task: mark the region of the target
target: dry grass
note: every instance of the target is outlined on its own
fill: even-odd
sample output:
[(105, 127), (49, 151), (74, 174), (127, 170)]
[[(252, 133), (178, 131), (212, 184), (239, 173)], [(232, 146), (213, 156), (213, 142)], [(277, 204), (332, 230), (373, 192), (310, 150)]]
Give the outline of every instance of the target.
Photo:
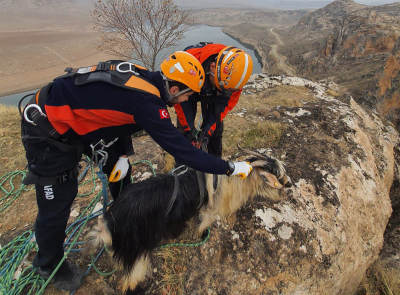
[(154, 254), (163, 261), (161, 270), (159, 270), (161, 275), (161, 279), (159, 283), (159, 287), (156, 294), (169, 295), (173, 295), (182, 294), (183, 286), (185, 279), (186, 268), (184, 265), (185, 261), (184, 261), (181, 248), (172, 247), (168, 248), (165, 248)]
[[(240, 100), (231, 113), (228, 114), (224, 121), (225, 127), (223, 145), (223, 155), (230, 155), (237, 152), (236, 143), (240, 142), (243, 147), (250, 148), (260, 148), (273, 147), (277, 145), (282, 135), (284, 134), (285, 126), (281, 124), (272, 122), (264, 119), (270, 115), (276, 115), (277, 112), (273, 109), (279, 106), (284, 107), (301, 107), (306, 102), (315, 101), (316, 99), (309, 89), (305, 87), (299, 87), (282, 85), (269, 89), (257, 94), (247, 95), (242, 95)], [(245, 111), (243, 117), (233, 114), (241, 111)]]
[[(158, 271), (157, 277), (158, 283), (157, 294), (168, 295), (174, 295), (183, 294), (185, 279), (186, 281), (186, 267), (185, 265), (189, 263), (185, 258), (184, 251), (197, 251), (191, 247), (167, 247), (155, 252), (156, 259), (162, 261), (162, 267), (161, 271)], [(188, 227), (179, 238), (179, 240), (174, 240), (164, 241), (163, 245), (171, 243), (191, 244), (200, 242), (202, 240), (194, 235), (197, 229), (198, 223), (194, 217), (192, 220), (188, 222)]]
[(0, 103), (0, 144), (1, 156), (2, 165), (0, 165), (0, 175), (3, 175), (11, 171), (20, 170), (24, 170), (26, 165), (25, 154), (22, 144), (20, 136), (20, 124), (21, 118), (18, 111), (16, 107), (1, 105)]
[(366, 274), (355, 295), (396, 295), (400, 294), (400, 270), (390, 267), (380, 260), (378, 260), (368, 269)]
[(175, 158), (171, 155), (169, 153), (165, 152), (164, 158), (165, 162), (164, 171), (162, 171), (166, 173), (170, 171), (174, 168), (175, 162)]
[(340, 95), (340, 93), (330, 89), (327, 89), (326, 93), (334, 97), (339, 97)]
[[(276, 146), (284, 132), (285, 128), (282, 124), (266, 121), (262, 121), (264, 122), (251, 123), (244, 125), (238, 126), (233, 123), (235, 122), (227, 122), (226, 127), (226, 131), (224, 132), (223, 149), (225, 155), (230, 155), (238, 151), (236, 145), (239, 142), (242, 147), (254, 149), (255, 148), (270, 148)], [(236, 126), (231, 128), (230, 129), (231, 125)]]

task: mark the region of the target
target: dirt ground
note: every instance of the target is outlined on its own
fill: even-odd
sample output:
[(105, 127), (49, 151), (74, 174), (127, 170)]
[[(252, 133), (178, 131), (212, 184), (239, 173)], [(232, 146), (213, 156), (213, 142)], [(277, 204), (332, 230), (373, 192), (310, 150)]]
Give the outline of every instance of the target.
[(36, 11), (29, 13), (22, 12), (15, 15), (9, 12), (0, 10), (0, 93), (0, 97), (7, 95), (39, 88), (47, 84), (54, 78), (63, 74), (66, 67), (80, 67), (93, 65), (101, 61), (105, 61), (116, 57), (98, 51), (97, 47), (101, 41), (100, 33), (95, 31), (88, 15), (88, 11), (77, 12), (72, 15), (52, 12), (40, 14)]

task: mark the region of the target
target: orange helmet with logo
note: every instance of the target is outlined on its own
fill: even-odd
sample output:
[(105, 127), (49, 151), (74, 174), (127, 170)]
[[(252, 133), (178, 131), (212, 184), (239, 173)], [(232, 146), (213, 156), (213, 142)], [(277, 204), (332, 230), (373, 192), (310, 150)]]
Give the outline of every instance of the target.
[(165, 59), (161, 64), (161, 69), (163, 73), (167, 79), (180, 82), (186, 85), (192, 90), (199, 93), (204, 83), (204, 70), (202, 66), (198, 60), (192, 55), (186, 52), (182, 51), (177, 51)]
[(253, 66), (252, 58), (246, 52), (241, 49), (232, 46), (222, 49), (218, 55), (216, 62), (216, 71), (214, 75), (215, 83), (217, 87), (221, 90), (235, 91), (241, 89), (247, 82), (250, 77), (252, 72)]

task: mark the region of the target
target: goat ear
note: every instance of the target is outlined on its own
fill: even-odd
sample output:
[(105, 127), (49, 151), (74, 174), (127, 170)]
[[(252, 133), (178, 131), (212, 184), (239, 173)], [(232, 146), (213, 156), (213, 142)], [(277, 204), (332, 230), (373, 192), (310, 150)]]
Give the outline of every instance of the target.
[(277, 189), (281, 190), (283, 187), (283, 186), (278, 180), (275, 175), (272, 174), (264, 171), (260, 173), (260, 175), (267, 184), (271, 187), (275, 189)]

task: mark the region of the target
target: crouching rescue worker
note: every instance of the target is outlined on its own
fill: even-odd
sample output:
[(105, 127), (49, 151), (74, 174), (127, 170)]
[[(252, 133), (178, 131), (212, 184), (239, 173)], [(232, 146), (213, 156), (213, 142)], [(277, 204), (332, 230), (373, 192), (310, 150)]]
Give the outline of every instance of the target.
[[(129, 62), (116, 61), (100, 62), (97, 66), (75, 69), (67, 69), (68, 73), (55, 79), (36, 94), (24, 109), (22, 124), (22, 139), (28, 163), (29, 174), (24, 180), (24, 184), (35, 184), (38, 210), (35, 226), (36, 240), (39, 248), (33, 264), (44, 279), (48, 279), (64, 255), (63, 246), (65, 231), (72, 204), (77, 194), (77, 167), (83, 153), (91, 156), (92, 148), (104, 147), (109, 156), (103, 171), (109, 175), (111, 195), (115, 199), (118, 195), (121, 181), (123, 186), (130, 182), (130, 166), (127, 156), (133, 153), (130, 135), (143, 129), (165, 150), (181, 162), (201, 172), (216, 174), (238, 175), (244, 178), (251, 172), (251, 166), (245, 162), (232, 163), (214, 157), (196, 148), (185, 139), (172, 124), (167, 107), (185, 101), (195, 92), (199, 92), (204, 82), (205, 76), (203, 68), (196, 58), (186, 52), (178, 51), (161, 63), (161, 71), (152, 72)], [(68, 291), (76, 290), (83, 283), (84, 271), (65, 260), (53, 277), (53, 282), (56, 288)]]
[[(228, 112), (232, 110), (238, 101), (243, 87), (247, 82), (251, 75), (253, 67), (253, 63), (251, 58), (246, 52), (241, 49), (231, 46), (201, 42), (199, 44), (187, 47), (183, 50), (196, 57), (202, 65), (205, 71), (205, 81), (200, 93), (195, 93), (190, 96), (188, 100), (174, 105), (178, 120), (177, 125), (179, 130), (184, 133), (185, 137), (195, 145), (209, 151), (208, 153), (221, 158), (222, 153), (223, 121)], [(200, 102), (203, 121), (199, 130), (194, 126), (194, 122), (196, 115), (198, 102)]]

